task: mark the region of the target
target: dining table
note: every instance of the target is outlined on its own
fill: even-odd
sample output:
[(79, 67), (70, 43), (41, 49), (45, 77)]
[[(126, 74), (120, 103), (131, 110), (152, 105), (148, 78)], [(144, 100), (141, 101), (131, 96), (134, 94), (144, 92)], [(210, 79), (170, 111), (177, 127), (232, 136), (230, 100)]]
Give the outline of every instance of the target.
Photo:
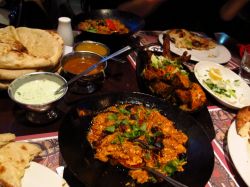
[[(35, 142), (41, 145), (43, 151), (40, 157), (35, 159), (34, 161), (46, 166), (64, 177), (70, 186), (83, 186), (67, 168), (66, 164), (60, 152), (58, 137), (58, 131), (66, 114), (67, 114), (74, 104), (84, 98), (92, 97), (94, 94), (118, 92), (141, 92), (141, 91), (138, 85), (136, 73), (137, 53), (136, 51), (130, 51), (129, 53), (119, 56), (122, 62), (109, 60), (105, 80), (102, 86), (93, 93), (83, 94), (74, 92), (69, 90), (65, 96), (61, 99), (57, 105), (57, 108), (59, 117), (53, 121), (45, 124), (35, 124), (28, 121), (26, 117), (26, 111), (19, 105), (10, 99), (7, 90), (0, 90), (0, 133), (15, 133), (17, 141)], [(226, 107), (217, 102), (214, 98), (207, 94), (208, 104), (206, 108), (210, 116), (212, 129), (208, 133), (214, 153), (214, 168), (211, 176), (206, 185), (208, 187), (219, 187), (223, 186), (230, 187), (240, 186), (242, 187), (247, 186), (237, 171), (233, 163), (228, 150), (227, 141), (227, 136), (228, 130), (234, 120), (238, 110), (233, 110)], [(152, 44), (159, 45), (158, 36), (162, 31), (139, 31), (133, 34), (134, 41), (138, 42), (139, 45), (144, 46)], [(238, 73), (240, 58), (237, 49), (237, 42), (233, 40), (228, 40), (221, 44), (225, 45), (230, 51), (232, 56), (230, 60), (222, 65)], [(220, 43), (220, 37), (225, 33), (216, 33), (214, 37)], [(191, 61), (187, 65), (191, 71), (196, 62)]]

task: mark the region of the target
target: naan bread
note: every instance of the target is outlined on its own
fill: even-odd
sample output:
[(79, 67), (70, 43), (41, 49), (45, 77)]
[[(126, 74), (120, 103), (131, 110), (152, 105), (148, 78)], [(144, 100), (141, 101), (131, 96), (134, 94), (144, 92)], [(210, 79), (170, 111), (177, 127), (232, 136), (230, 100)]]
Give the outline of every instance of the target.
[(0, 134), (0, 147), (1, 147), (15, 140), (15, 135), (11, 133), (3, 133), (5, 134)]
[(27, 48), (29, 54), (32, 56), (39, 58), (43, 58), (50, 61), (54, 67), (58, 63), (61, 56), (63, 52), (63, 41), (61, 37), (56, 33), (55, 32), (38, 29), (32, 29), (25, 27), (20, 27), (16, 29), (21, 43)]
[(23, 142), (11, 142), (4, 146), (0, 149), (0, 186), (7, 187), (21, 187), (21, 180), (24, 175), (25, 171), (25, 168), (29, 167), (29, 164), (31, 160), (41, 152), (41, 150), (37, 145), (29, 143)]
[(13, 80), (19, 77), (20, 76), (30, 73), (37, 72), (40, 70), (36, 69), (30, 69), (14, 70), (4, 69), (0, 69), (0, 80)]
[(250, 134), (250, 106), (246, 106), (246, 107), (241, 108), (236, 115), (236, 128), (237, 134), (238, 134), (243, 137), (247, 137), (249, 136), (250, 138), (249, 132)]
[(45, 30), (37, 29), (26, 28), (26, 27), (15, 28), (11, 26), (0, 29), (0, 69), (39, 69), (47, 67), (53, 67), (57, 65), (61, 56), (63, 52), (63, 41), (61, 37), (56, 33), (50, 32)]
[(170, 30), (166, 33), (170, 39), (175, 45), (178, 48), (183, 48), (201, 50), (206, 50), (210, 49), (215, 48), (217, 44), (215, 42), (208, 38), (203, 37), (200, 35), (188, 31), (184, 29), (174, 29)]
[[(0, 30), (0, 46), (1, 52), (0, 54), (2, 55), (4, 51), (1, 51), (5, 48), (9, 47), (13, 50), (21, 50), (24, 46), (20, 43), (19, 38), (16, 31), (15, 27), (11, 26), (6, 26), (8, 27), (2, 28)], [(22, 49), (25, 50), (25, 49), (26, 48)]]

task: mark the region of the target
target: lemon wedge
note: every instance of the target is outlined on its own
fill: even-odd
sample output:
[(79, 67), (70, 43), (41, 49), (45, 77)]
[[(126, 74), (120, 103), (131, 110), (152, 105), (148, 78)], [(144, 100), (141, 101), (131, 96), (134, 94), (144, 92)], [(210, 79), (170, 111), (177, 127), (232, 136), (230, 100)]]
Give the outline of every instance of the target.
[(220, 70), (215, 68), (210, 68), (209, 72), (208, 73), (211, 79), (216, 80), (222, 80), (222, 78)]

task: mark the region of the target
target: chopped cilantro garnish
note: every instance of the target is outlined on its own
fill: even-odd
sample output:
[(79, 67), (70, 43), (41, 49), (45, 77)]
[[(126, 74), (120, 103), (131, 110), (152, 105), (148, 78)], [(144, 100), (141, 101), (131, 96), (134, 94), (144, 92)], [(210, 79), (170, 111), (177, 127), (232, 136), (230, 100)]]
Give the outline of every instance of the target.
[(115, 144), (120, 143), (121, 145), (124, 141), (125, 139), (126, 138), (121, 135), (119, 133), (115, 139), (111, 141), (111, 144)]
[(150, 152), (146, 152), (148, 153), (145, 153), (145, 158), (146, 160), (150, 160), (151, 158)]
[(174, 172), (178, 170), (178, 167), (183, 165), (186, 161), (183, 159), (181, 160), (177, 159), (173, 159), (175, 160), (172, 160), (166, 164), (163, 168), (163, 170), (166, 174), (170, 176), (174, 174)]
[(129, 111), (125, 109), (119, 109), (119, 112), (125, 115), (130, 115), (130, 111)]
[(117, 120), (118, 118), (116, 114), (110, 114), (109, 116), (108, 114), (108, 119), (111, 120)]
[(115, 126), (109, 126), (105, 128), (105, 131), (113, 133), (114, 131), (115, 133)]
[(140, 128), (141, 131), (146, 131), (147, 126), (146, 123), (143, 123)]

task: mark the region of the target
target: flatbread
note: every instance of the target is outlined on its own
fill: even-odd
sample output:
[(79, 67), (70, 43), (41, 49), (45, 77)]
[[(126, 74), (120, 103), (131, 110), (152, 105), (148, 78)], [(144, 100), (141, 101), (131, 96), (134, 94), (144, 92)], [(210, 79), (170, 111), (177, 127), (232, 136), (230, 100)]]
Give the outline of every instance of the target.
[(15, 135), (11, 133), (3, 133), (5, 134), (0, 134), (0, 148), (5, 145), (15, 140)]
[(59, 62), (59, 60), (63, 52), (63, 41), (61, 37), (56, 33), (50, 32), (45, 30), (37, 29), (33, 29), (24, 27), (16, 28), (16, 29), (12, 26), (8, 26), (0, 30), (0, 68), (3, 69), (38, 69), (56, 66)]
[(15, 27), (11, 26), (6, 26), (8, 27), (1, 28), (0, 31), (0, 46), (2, 47), (6, 46), (10, 46), (12, 49), (16, 49), (20, 50), (20, 48), (24, 47), (20, 42), (19, 38), (16, 31)]
[(0, 80), (13, 80), (19, 77), (20, 76), (30, 73), (41, 71), (42, 70), (34, 69), (28, 69), (14, 70), (4, 69), (0, 69)]
[(246, 106), (242, 108), (237, 112), (236, 117), (236, 128), (237, 134), (238, 134), (243, 137), (247, 137), (249, 136), (250, 128), (250, 106)]
[(25, 142), (11, 142), (4, 146), (0, 149), (0, 186), (9, 187), (21, 187), (21, 180), (24, 175), (25, 171), (25, 168), (29, 167), (29, 165), (30, 161), (34, 159), (34, 157), (38, 155), (41, 151), (40, 147), (37, 146), (37, 145)]
[(215, 48), (217, 44), (212, 40), (204, 37), (195, 33), (188, 31), (184, 29), (171, 29), (166, 33), (169, 38), (175, 45), (178, 48), (194, 49), (199, 50), (206, 50), (210, 49)]
[(16, 29), (21, 43), (27, 48), (29, 54), (35, 57), (47, 59), (47, 60), (51, 61), (51, 62), (54, 67), (58, 63), (61, 56), (63, 52), (63, 41), (61, 37), (56, 33), (55, 32), (38, 29), (32, 29), (25, 27), (20, 27)]

